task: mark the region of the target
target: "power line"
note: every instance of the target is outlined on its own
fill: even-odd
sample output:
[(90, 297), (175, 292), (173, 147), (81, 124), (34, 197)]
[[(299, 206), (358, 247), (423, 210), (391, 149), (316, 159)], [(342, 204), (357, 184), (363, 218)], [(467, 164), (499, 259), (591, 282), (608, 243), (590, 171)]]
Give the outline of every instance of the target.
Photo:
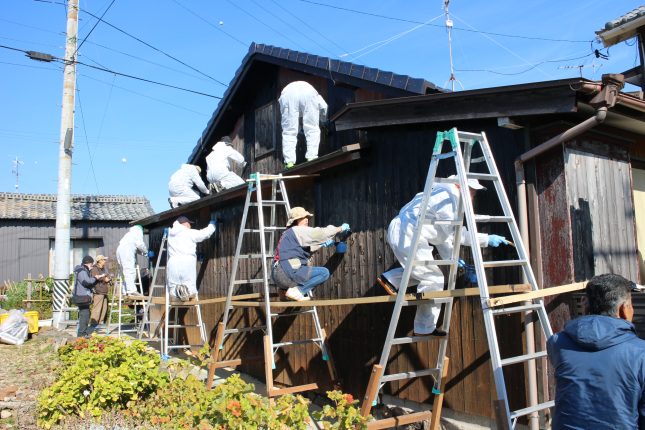
[(540, 62), (533, 65), (529, 68), (519, 72), (508, 73), (500, 72), (488, 69), (455, 69), (456, 71), (465, 72), (485, 72), (490, 73), (507, 76), (519, 75), (527, 72), (534, 69), (540, 65), (548, 63), (556, 63), (560, 62), (573, 61), (586, 58), (595, 54), (590, 53), (583, 56), (572, 58), (553, 60), (545, 60)]
[[(200, 74), (228, 88), (228, 85), (194, 67), (156, 47), (131, 34), (124, 30), (104, 20), (90, 12), (81, 8), (81, 12), (82, 12), (91, 16), (101, 22), (129, 37), (162, 54)], [(56, 2), (52, 1), (34, 0), (35, 1), (45, 2), (55, 4), (66, 6), (65, 3)]]
[(90, 149), (89, 145), (84, 116), (80, 95), (80, 91), (77, 89), (79, 105), (81, 116), (85, 138), (86, 147), (87, 147), (91, 170), (94, 180), (97, 191), (97, 194), (100, 194), (97, 180), (93, 163), (93, 155)]
[[(77, 60), (73, 63), (82, 65), (91, 68), (107, 72), (121, 76), (166, 87), (177, 89), (183, 91), (205, 96), (217, 99), (221, 99), (222, 97), (209, 94), (173, 85), (152, 80), (124, 73), (118, 72), (104, 67), (94, 66)], [(2, 48), (25, 53), (25, 54), (29, 54), (30, 51), (11, 47), (4, 45), (0, 45), (0, 48)], [(52, 60), (64, 64), (68, 61), (66, 60), (55, 56), (51, 56)]]
[[(423, 22), (414, 20), (394, 17), (379, 14), (353, 9), (328, 4), (310, 0), (297, 0), (301, 2), (349, 12), (369, 16), (396, 21), (418, 24), (423, 24)], [(556, 42), (581, 43), (589, 43), (591, 40), (577, 40), (559, 39), (540, 37), (517, 35), (482, 31), (465, 28), (453, 27), (454, 30), (505, 37)], [(441, 28), (445, 28), (443, 25), (431, 24), (426, 24), (424, 25)]]
[(223, 29), (213, 24), (204, 18), (200, 15), (180, 3), (176, 0), (171, 0), (185, 10), (210, 26), (223, 33), (230, 38), (235, 41), (239, 43), (245, 47), (249, 46), (249, 44), (239, 39), (233, 35), (227, 32)]
[(112, 6), (115, 2), (117, 0), (113, 0), (103, 13), (85, 37), (78, 46), (75, 51), (71, 58), (75, 58), (76, 53), (78, 52), (87, 39), (92, 33)]

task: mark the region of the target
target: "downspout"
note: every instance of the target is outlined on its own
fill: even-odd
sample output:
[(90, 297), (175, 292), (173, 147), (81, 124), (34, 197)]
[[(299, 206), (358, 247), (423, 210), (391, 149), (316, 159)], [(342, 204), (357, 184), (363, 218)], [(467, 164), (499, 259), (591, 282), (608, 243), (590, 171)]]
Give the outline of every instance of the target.
[[(604, 74), (602, 78), (602, 86), (599, 93), (588, 103), (596, 109), (595, 115), (524, 153), (516, 160), (515, 165), (518, 200), (518, 216), (520, 233), (528, 256), (529, 242), (529, 230), (526, 185), (524, 163), (567, 141), (576, 137), (605, 121), (608, 110), (615, 105), (619, 94), (624, 85), (624, 76), (619, 74)], [(538, 398), (536, 360), (529, 360), (526, 365), (528, 388), (528, 407), (539, 404)], [(524, 313), (526, 344), (526, 354), (535, 353), (534, 327), (532, 311)], [(534, 430), (539, 430), (539, 417), (537, 412), (529, 415), (529, 429)], [(546, 339), (541, 339), (541, 350), (546, 348)], [(527, 279), (522, 280), (526, 283)]]

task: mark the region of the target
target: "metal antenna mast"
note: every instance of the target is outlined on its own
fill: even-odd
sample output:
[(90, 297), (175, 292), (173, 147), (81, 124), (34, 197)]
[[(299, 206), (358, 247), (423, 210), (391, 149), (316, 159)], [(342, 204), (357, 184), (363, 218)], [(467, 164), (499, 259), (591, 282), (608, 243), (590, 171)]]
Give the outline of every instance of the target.
[(19, 187), (19, 166), (25, 163), (22, 161), (16, 156), (16, 157), (12, 162), (13, 169), (12, 170), (12, 174), (14, 174), (16, 178), (15, 185), (15, 190), (18, 191)]
[(445, 23), (448, 36), (449, 58), (450, 62), (450, 77), (448, 81), (444, 86), (447, 86), (449, 81), (453, 93), (455, 90), (455, 82), (459, 83), (463, 90), (463, 85), (457, 79), (454, 72), (452, 46), (451, 33), (453, 25), (453, 21), (449, 18), (449, 6), (450, 0), (444, 0), (444, 10), (446, 19)]

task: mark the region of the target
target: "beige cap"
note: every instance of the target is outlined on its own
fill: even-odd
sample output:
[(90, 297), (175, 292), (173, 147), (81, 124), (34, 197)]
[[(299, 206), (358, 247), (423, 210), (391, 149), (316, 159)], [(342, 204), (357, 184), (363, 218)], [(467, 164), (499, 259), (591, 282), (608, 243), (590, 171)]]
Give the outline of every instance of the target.
[(98, 262), (102, 260), (108, 260), (108, 257), (107, 257), (103, 255), (98, 255), (95, 259), (96, 262)]
[(290, 217), (286, 224), (287, 227), (291, 226), (296, 220), (306, 217), (311, 216), (313, 216), (313, 214), (308, 212), (302, 207), (295, 207), (290, 210), (289, 216), (290, 214)]

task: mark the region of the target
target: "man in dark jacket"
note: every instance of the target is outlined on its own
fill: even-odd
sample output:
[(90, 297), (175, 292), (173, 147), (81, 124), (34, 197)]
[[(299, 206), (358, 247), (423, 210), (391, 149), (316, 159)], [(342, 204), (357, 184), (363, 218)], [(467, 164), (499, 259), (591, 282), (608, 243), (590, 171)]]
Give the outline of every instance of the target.
[(634, 312), (631, 300), (632, 283), (619, 275), (606, 274), (593, 277), (586, 286), (587, 303), (589, 314), (568, 322), (563, 331), (552, 336), (547, 343), (548, 356), (555, 370), (556, 386), (555, 409), (552, 429), (645, 429), (645, 341), (638, 338), (631, 322)]
[(97, 281), (103, 279), (106, 275), (97, 275), (97, 277), (91, 277), (90, 272), (94, 262), (92, 256), (84, 256), (81, 265), (77, 265), (74, 269), (75, 281), (73, 292), (72, 301), (78, 306), (79, 312), (78, 319), (79, 317), (77, 337), (87, 337), (91, 334), (88, 325), (90, 314), (90, 307), (92, 300), (92, 290)]

